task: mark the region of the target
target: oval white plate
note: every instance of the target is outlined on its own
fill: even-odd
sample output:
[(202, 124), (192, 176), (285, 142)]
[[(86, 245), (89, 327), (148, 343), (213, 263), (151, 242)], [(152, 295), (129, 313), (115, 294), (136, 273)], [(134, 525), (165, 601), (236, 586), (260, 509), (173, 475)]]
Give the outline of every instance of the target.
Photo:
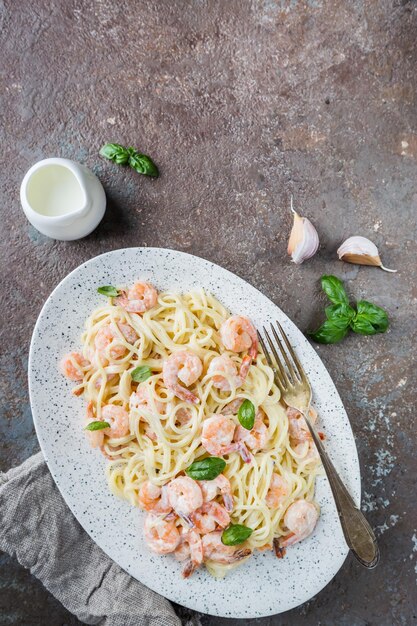
[(280, 321), (299, 355), (312, 383), (315, 405), (327, 435), (326, 447), (356, 501), (360, 502), (360, 474), (356, 448), (348, 418), (334, 384), (319, 357), (303, 335), (280, 309), (252, 286), (228, 271), (212, 263), (194, 256), (172, 250), (155, 248), (133, 248), (110, 252), (94, 258), (76, 269), (61, 282), (45, 303), (35, 327), (30, 348), (29, 369), (30, 398), (37, 435), (50, 470), (65, 500), (80, 523), (102, 549), (125, 570), (150, 588), (175, 602), (204, 613), (237, 618), (261, 617), (286, 611), (303, 603), (319, 592), (335, 576), (348, 554), (327, 479), (319, 478), (317, 488), (317, 500), (321, 507), (321, 516), (313, 536), (289, 549), (284, 559), (278, 560), (270, 553), (258, 554), (222, 580), (215, 580), (203, 569), (187, 580), (181, 578), (179, 564), (171, 557), (158, 557), (147, 550), (142, 539), (142, 512), (109, 494), (104, 473), (106, 460), (101, 454), (89, 448), (81, 427), (85, 409), (83, 399), (71, 396), (71, 385), (58, 373), (57, 362), (65, 352), (77, 348), (85, 320), (94, 308), (103, 303), (103, 297), (97, 294), (96, 287), (107, 284), (128, 285), (138, 279), (150, 280), (160, 291), (170, 289), (182, 292), (202, 286), (213, 294), (231, 311), (249, 316), (258, 327), (276, 319)]

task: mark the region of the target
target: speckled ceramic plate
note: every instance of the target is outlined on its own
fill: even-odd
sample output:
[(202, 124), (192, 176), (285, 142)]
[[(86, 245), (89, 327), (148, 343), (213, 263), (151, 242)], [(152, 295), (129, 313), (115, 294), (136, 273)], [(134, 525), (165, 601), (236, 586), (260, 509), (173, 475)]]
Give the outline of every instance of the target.
[(285, 559), (279, 560), (270, 553), (258, 554), (222, 580), (214, 580), (203, 568), (187, 580), (181, 579), (179, 566), (173, 557), (158, 557), (147, 550), (142, 539), (142, 513), (111, 495), (107, 487), (104, 471), (106, 461), (100, 453), (89, 448), (81, 427), (84, 414), (84, 401), (71, 395), (71, 385), (57, 372), (58, 359), (70, 349), (77, 349), (84, 322), (92, 310), (104, 302), (95, 289), (102, 284), (128, 285), (138, 278), (149, 280), (160, 290), (185, 291), (202, 286), (213, 294), (233, 312), (247, 315), (259, 326), (278, 318), (296, 348), (312, 383), (315, 404), (327, 435), (326, 447), (356, 501), (360, 501), (360, 476), (356, 447), (347, 416), (337, 391), (323, 363), (300, 331), (276, 305), (242, 279), (211, 262), (177, 251), (153, 248), (133, 248), (110, 252), (97, 257), (78, 267), (61, 282), (45, 303), (34, 330), (29, 357), (29, 380), (31, 404), (38, 438), (50, 470), (65, 500), (80, 523), (102, 549), (125, 570), (153, 590), (178, 603), (207, 614), (239, 618), (261, 617), (286, 611), (309, 600), (333, 578), (348, 554), (327, 480), (319, 477), (317, 487), (317, 500), (321, 507), (320, 519), (313, 536), (288, 550)]

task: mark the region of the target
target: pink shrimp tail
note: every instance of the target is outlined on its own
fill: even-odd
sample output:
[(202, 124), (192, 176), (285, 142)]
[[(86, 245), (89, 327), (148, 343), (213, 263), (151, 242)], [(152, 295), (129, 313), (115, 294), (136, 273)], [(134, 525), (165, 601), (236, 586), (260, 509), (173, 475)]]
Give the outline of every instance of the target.
[(251, 463), (251, 456), (246, 446), (243, 442), (238, 442), (231, 444), (231, 445), (226, 453), (234, 451), (240, 452), (239, 453), (242, 459), (245, 463)]
[(187, 402), (189, 402), (193, 404), (198, 404), (200, 401), (198, 397), (187, 389), (186, 389), (179, 385), (175, 385), (172, 389), (177, 396), (181, 399)]
[(231, 512), (233, 509), (234, 503), (233, 498), (231, 495), (225, 494), (223, 496), (223, 500), (225, 508), (227, 512)]
[(249, 356), (249, 354), (243, 358), (239, 372), (239, 376), (242, 380), (242, 384), (244, 380), (245, 380), (250, 368), (252, 361), (252, 356)]

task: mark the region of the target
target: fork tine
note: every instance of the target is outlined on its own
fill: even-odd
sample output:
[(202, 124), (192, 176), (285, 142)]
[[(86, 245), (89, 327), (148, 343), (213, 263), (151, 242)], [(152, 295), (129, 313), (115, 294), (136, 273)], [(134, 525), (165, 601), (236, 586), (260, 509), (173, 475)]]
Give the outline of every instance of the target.
[(284, 390), (287, 389), (290, 383), (287, 373), (280, 358), (278, 354), (275, 346), (268, 332), (265, 327), (263, 329), (274, 357), (277, 365), (278, 371), (277, 373), (281, 380), (282, 387)]
[(283, 345), (282, 341), (273, 325), (271, 323), (271, 329), (279, 349), (282, 355), (288, 370), (292, 382), (296, 382), (298, 379), (295, 373), (293, 366), (288, 357)]
[(269, 353), (267, 349), (263, 339), (258, 330), (257, 332), (258, 338), (267, 361), (268, 365), (273, 369), (274, 369), (274, 365)]
[(283, 338), (290, 355), (295, 365), (297, 370), (297, 374), (300, 380), (303, 381), (308, 380), (304, 369), (296, 354), (294, 349), (290, 344), (288, 339), (282, 327), (278, 321), (275, 321), (278, 327)]
[(274, 379), (280, 390), (283, 394), (285, 391), (285, 389), (281, 382), (277, 368), (273, 362), (269, 352), (262, 337), (258, 330), (257, 332), (259, 341), (266, 359), (268, 364), (274, 372)]

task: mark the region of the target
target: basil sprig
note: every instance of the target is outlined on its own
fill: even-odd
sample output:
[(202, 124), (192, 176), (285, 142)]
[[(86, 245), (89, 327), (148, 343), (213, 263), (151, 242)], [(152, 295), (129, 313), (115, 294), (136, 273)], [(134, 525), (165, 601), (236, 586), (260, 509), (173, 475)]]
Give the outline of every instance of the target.
[(221, 540), (224, 545), (231, 546), (239, 545), (245, 541), (250, 537), (254, 530), (242, 524), (231, 524), (222, 532)]
[(102, 295), (109, 297), (117, 297), (119, 294), (119, 292), (115, 287), (111, 286), (102, 286), (97, 288), (97, 292)]
[(367, 335), (371, 335), (385, 332), (390, 324), (386, 313), (382, 308), (367, 301), (363, 300), (357, 303), (357, 313), (352, 322), (352, 330), (357, 333)]
[(146, 365), (142, 365), (135, 368), (131, 373), (131, 377), (134, 382), (143, 382), (147, 380), (152, 374), (151, 368), (150, 367)]
[(252, 430), (255, 420), (255, 408), (253, 404), (249, 399), (245, 399), (241, 405), (238, 412), (238, 418), (240, 423), (244, 428), (248, 430)]
[(128, 165), (137, 172), (141, 174), (156, 178), (159, 176), (158, 168), (149, 156), (141, 153), (131, 146), (127, 148), (117, 143), (107, 143), (100, 149), (99, 154), (105, 158), (110, 160), (117, 164), (125, 166)]
[(349, 330), (364, 335), (371, 335), (385, 332), (389, 326), (389, 322), (387, 314), (382, 308), (369, 302), (363, 300), (356, 303), (356, 308), (350, 305), (348, 296), (346, 292), (342, 281), (334, 276), (328, 276), (324, 275), (321, 279), (321, 284), (323, 289), (333, 304), (325, 308), (326, 321), (322, 324), (318, 330), (312, 333), (307, 333), (311, 338), (319, 343), (328, 344), (336, 343), (345, 337)]
[(109, 423), (105, 421), (100, 421), (96, 420), (98, 421), (93, 421), (88, 424), (84, 429), (84, 430), (91, 431), (95, 431), (102, 430), (111, 426), (110, 425)]
[(195, 461), (185, 471), (188, 476), (195, 480), (213, 480), (222, 473), (226, 465), (224, 459), (217, 457), (208, 457), (204, 459)]

